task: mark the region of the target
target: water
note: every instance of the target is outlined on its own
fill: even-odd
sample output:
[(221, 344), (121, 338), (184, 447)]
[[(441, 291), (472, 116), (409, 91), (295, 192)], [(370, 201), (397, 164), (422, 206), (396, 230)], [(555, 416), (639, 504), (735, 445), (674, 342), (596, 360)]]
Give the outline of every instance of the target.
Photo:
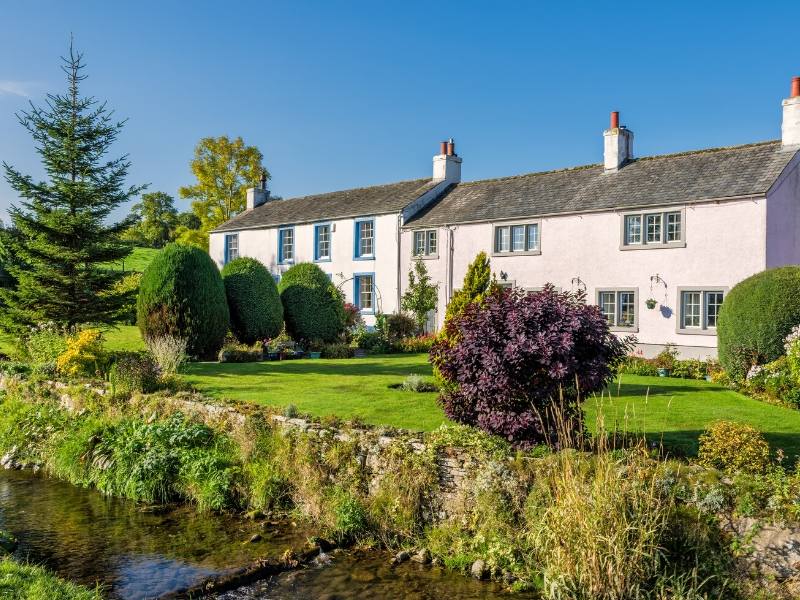
[[(300, 547), (307, 538), (307, 533), (284, 523), (263, 528), (261, 524), (219, 515), (199, 514), (190, 507), (182, 506), (147, 513), (135, 503), (109, 497), (62, 482), (39, 477), (25, 471), (0, 471), (0, 528), (12, 532), (20, 541), (15, 557), (44, 565), (64, 578), (91, 586), (100, 583), (105, 589), (104, 597), (142, 600), (198, 583), (210, 575), (221, 574), (250, 563), (258, 558), (280, 556), (288, 547)], [(257, 532), (264, 540), (251, 544), (246, 542)]]
[[(100, 583), (106, 597), (143, 600), (199, 583), (208, 576), (222, 574), (264, 557), (278, 557), (288, 548), (301, 548), (310, 533), (286, 523), (261, 524), (220, 515), (200, 514), (185, 505), (149, 511), (129, 501), (105, 497), (98, 493), (24, 472), (0, 470), (0, 528), (11, 532), (21, 541), (14, 557), (44, 565), (63, 578), (91, 586)], [(524, 598), (504, 592), (498, 584), (482, 582), (438, 567), (423, 566), (411, 561), (392, 567), (389, 554), (377, 552), (335, 552), (323, 557), (316, 566), (285, 573), (218, 596), (218, 600), (380, 599), (385, 598), (415, 600), (454, 598), (463, 600)], [(264, 537), (262, 542), (247, 543), (256, 532)]]
[(496, 599), (523, 600), (531, 596), (506, 592), (499, 584), (474, 580), (466, 576), (439, 567), (425, 566), (410, 561), (391, 567), (389, 554), (374, 552), (332, 554), (329, 566), (320, 566), (284, 573), (264, 581), (216, 596), (216, 600), (374, 600), (381, 599), (404, 600), (492, 600)]

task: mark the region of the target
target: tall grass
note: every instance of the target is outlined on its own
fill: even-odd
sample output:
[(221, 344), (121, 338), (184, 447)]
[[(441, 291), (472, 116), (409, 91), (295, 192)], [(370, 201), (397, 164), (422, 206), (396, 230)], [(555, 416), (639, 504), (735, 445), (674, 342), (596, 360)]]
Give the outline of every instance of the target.
[(7, 600), (102, 600), (99, 590), (94, 590), (58, 579), (43, 568), (35, 565), (21, 564), (7, 558), (0, 558), (0, 598)]

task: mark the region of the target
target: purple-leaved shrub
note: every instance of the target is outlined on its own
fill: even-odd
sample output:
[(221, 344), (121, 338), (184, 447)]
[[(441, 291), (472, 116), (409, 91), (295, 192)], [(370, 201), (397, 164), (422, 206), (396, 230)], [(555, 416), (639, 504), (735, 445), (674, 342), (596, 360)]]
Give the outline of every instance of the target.
[(583, 429), (579, 400), (588, 394), (601, 390), (611, 379), (615, 363), (625, 357), (633, 339), (621, 339), (613, 334), (598, 307), (586, 304), (584, 293), (558, 292), (550, 285), (540, 292), (530, 293), (500, 289), (490, 292), (481, 303), (474, 303), (465, 307), (462, 314), (446, 324), (445, 338), (452, 341), (438, 340), (431, 349), (431, 359), (441, 375), (444, 384), (439, 399), (448, 418), (503, 437), (517, 447), (523, 448), (542, 443), (560, 446), (564, 441), (563, 434), (571, 436)]

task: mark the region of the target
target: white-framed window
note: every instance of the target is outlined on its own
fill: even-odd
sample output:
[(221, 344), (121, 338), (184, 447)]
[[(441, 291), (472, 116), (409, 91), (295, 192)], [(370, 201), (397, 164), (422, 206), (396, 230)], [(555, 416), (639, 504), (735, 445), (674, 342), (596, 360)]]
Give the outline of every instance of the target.
[(232, 261), (239, 257), (239, 241), (238, 234), (225, 234), (225, 258), (224, 262), (227, 263)]
[(374, 250), (375, 236), (375, 223), (373, 219), (367, 220), (359, 220), (355, 222), (355, 258), (368, 259), (374, 258), (375, 254)]
[(605, 288), (597, 290), (597, 304), (608, 322), (611, 329), (623, 331), (635, 331), (638, 327), (638, 290), (634, 288)]
[(327, 261), (331, 259), (331, 228), (330, 224), (319, 224), (314, 227), (315, 235), (314, 257), (316, 261)]
[(684, 210), (677, 210), (661, 211), (646, 211), (624, 214), (622, 218), (621, 249), (661, 248), (670, 247), (685, 247), (684, 224)]
[(438, 239), (437, 230), (434, 229), (430, 230), (420, 230), (414, 231), (413, 246), (413, 255), (419, 257), (436, 257), (438, 254)]
[(697, 288), (679, 287), (678, 292), (679, 309), (680, 311), (677, 329), (679, 333), (710, 334), (715, 334), (720, 310), (727, 288), (717, 287), (701, 287)]
[(279, 230), (278, 251), (279, 263), (288, 263), (294, 261), (294, 228), (288, 227), (290, 228), (283, 228)]
[(528, 223), (504, 225), (498, 225), (494, 226), (493, 243), (494, 254), (536, 254), (540, 253), (540, 222)]
[(375, 308), (375, 296), (374, 273), (361, 273), (354, 275), (354, 304), (363, 312), (374, 312)]

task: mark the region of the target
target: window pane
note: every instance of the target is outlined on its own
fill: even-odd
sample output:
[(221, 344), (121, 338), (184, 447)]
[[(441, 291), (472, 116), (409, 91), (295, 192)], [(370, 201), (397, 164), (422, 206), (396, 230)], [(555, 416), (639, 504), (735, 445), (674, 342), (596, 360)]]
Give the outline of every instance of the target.
[(511, 228), (512, 232), (512, 251), (516, 252), (525, 250), (525, 227), (520, 225), (521, 226), (514, 226)]
[(681, 241), (681, 212), (667, 213), (667, 221), (666, 242), (674, 242)]
[(495, 252), (501, 253), (502, 252), (510, 252), (510, 231), (509, 227), (497, 227), (495, 231)]
[(717, 320), (720, 307), (723, 301), (723, 292), (705, 292), (706, 312), (705, 326), (709, 328), (715, 328), (717, 325)]
[(701, 296), (700, 292), (683, 292), (682, 299), (682, 326), (685, 328), (699, 328), (701, 323)]
[(599, 292), (599, 305), (603, 314), (611, 326), (616, 325), (616, 293), (612, 292)]
[(281, 259), (284, 261), (288, 261), (293, 260), (293, 230), (290, 229), (280, 230), (281, 248)]
[(330, 258), (330, 226), (328, 225), (317, 226), (317, 259), (326, 259)]
[(647, 243), (661, 243), (662, 239), (662, 214), (652, 214), (646, 216), (647, 222), (647, 235), (646, 239)]
[(371, 310), (373, 307), (373, 277), (370, 275), (359, 276), (359, 307), (363, 310)]
[(418, 231), (414, 233), (414, 255), (419, 256), (425, 254), (425, 232)]
[(618, 326), (625, 327), (633, 327), (635, 324), (635, 312), (636, 308), (635, 303), (635, 294), (631, 291), (627, 291), (623, 292), (619, 292), (619, 313)]
[(427, 242), (428, 240), (427, 254), (432, 255), (436, 255), (438, 251), (437, 244), (437, 230), (431, 230), (427, 232)]
[(374, 237), (374, 226), (372, 221), (363, 221), (358, 224), (359, 230), (359, 256), (372, 256), (374, 251), (373, 245)]
[(531, 224), (527, 226), (527, 244), (526, 249), (529, 251), (534, 251), (539, 249), (539, 245), (538, 224)]
[(239, 257), (238, 246), (238, 234), (232, 234), (227, 236), (226, 237), (226, 245), (227, 249), (226, 262), (229, 262)]
[(630, 215), (625, 217), (625, 244), (640, 244), (642, 240), (641, 223), (642, 225), (641, 215)]

